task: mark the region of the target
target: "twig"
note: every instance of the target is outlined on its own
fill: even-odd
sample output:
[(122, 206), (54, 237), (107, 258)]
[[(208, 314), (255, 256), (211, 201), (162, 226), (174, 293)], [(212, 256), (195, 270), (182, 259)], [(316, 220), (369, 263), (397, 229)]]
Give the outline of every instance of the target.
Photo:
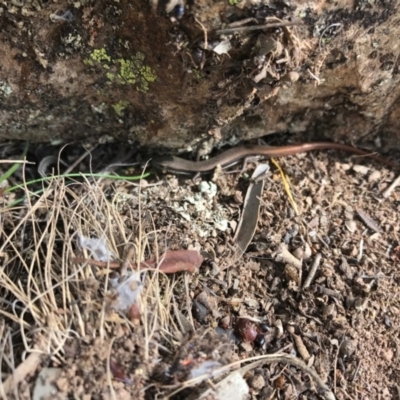
[(135, 253), (135, 248), (132, 244), (127, 250), (125, 258), (121, 265), (120, 273), (121, 275), (125, 275), (127, 273), (128, 269), (131, 265), (130, 259), (131, 260), (132, 260)]
[[(224, 366), (213, 371), (214, 374), (221, 373), (228, 371), (232, 368), (246, 361), (256, 361), (240, 369), (242, 375), (252, 369), (265, 364), (278, 363), (287, 364), (300, 369), (311, 376), (317, 387), (318, 393), (324, 400), (334, 400), (336, 399), (333, 393), (328, 386), (324, 383), (315, 370), (309, 367), (301, 360), (283, 353), (278, 353), (271, 355), (267, 355), (252, 357), (244, 360), (240, 360)], [(205, 379), (207, 375), (203, 375), (186, 381), (179, 385), (179, 389), (171, 394), (170, 396), (188, 387), (190, 387)]]
[(258, 22), (256, 18), (250, 17), (242, 20), (236, 21), (228, 24), (228, 27), (231, 28), (235, 27), (242, 26), (250, 22), (258, 23), (256, 22)]
[(301, 269), (302, 265), (302, 260), (297, 259), (293, 254), (291, 254), (284, 243), (281, 243), (276, 251), (273, 256), (274, 256), (275, 261), (292, 265), (298, 269), (299, 270)]
[(112, 399), (115, 400), (117, 399), (114, 388), (112, 382), (111, 365), (110, 367), (112, 348), (113, 344), (116, 338), (117, 337), (113, 337), (111, 341), (109, 346), (109, 350), (107, 353), (107, 365), (106, 369), (107, 375), (107, 383), (108, 383), (111, 394)]
[(303, 23), (299, 21), (288, 21), (286, 22), (280, 22), (261, 25), (257, 25), (238, 27), (229, 28), (218, 30), (217, 29), (215, 33), (219, 35), (222, 34), (228, 34), (238, 32), (261, 30), (272, 28), (281, 27), (300, 25), (303, 25)]
[(204, 49), (208, 50), (208, 36), (207, 31), (203, 24), (198, 20), (195, 17), (195, 21), (198, 25), (199, 24), (203, 31), (204, 35)]
[(341, 23), (334, 23), (330, 25), (326, 28), (324, 30), (321, 34), (319, 40), (319, 48), (321, 48), (321, 44), (323, 37), (323, 36), (326, 32), (329, 29), (333, 27), (337, 27), (335, 26), (341, 27)]
[(310, 285), (315, 276), (317, 270), (320, 264), (320, 262), (322, 257), (321, 253), (317, 253), (313, 264), (307, 277), (303, 285), (302, 290), (303, 290), (307, 289)]
[(19, 160), (7, 159), (5, 160), (0, 160), (0, 164), (6, 164), (10, 163), (15, 164), (13, 163), (24, 164), (36, 164), (35, 162), (31, 162), (24, 160)]
[(324, 82), (324, 80), (318, 77), (309, 70), (311, 69), (307, 69), (307, 71), (313, 79), (315, 79), (317, 84), (319, 85), (320, 84), (323, 82)]
[(364, 241), (363, 239), (360, 239), (359, 252), (358, 257), (357, 255), (357, 260), (360, 261), (361, 261), (362, 257), (363, 257)]
[(400, 185), (400, 174), (389, 187), (383, 192), (383, 196), (384, 198), (388, 198), (392, 193), (395, 188)]
[[(92, 151), (98, 146), (93, 146), (95, 147), (90, 150), (87, 150), (70, 165), (64, 173), (64, 174), (68, 174), (89, 155), (90, 155), (91, 151)], [(61, 152), (60, 153), (61, 155)]]
[(334, 366), (333, 383), (333, 390), (336, 395), (337, 376), (337, 367), (338, 357), (341, 345), (343, 344), (343, 340), (338, 347), (336, 353), (335, 351)]
[(274, 362), (288, 364), (300, 369), (312, 377), (317, 387), (318, 393), (320, 396), (327, 400), (335, 400), (335, 396), (329, 388), (322, 380), (316, 372), (316, 371), (307, 366), (304, 362), (298, 359), (285, 354), (278, 354), (265, 360), (262, 360), (262, 363), (267, 363), (269, 364)]

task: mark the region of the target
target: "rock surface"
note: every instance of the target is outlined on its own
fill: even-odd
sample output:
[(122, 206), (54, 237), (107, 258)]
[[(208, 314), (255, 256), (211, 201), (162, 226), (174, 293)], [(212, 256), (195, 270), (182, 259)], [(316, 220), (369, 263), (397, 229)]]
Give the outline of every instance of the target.
[[(103, 142), (122, 140), (177, 149), (202, 143), (204, 153), (209, 151), (215, 144), (259, 137), (278, 132), (307, 133), (308, 138), (333, 140), (374, 145), (384, 151), (399, 145), (399, 81), (398, 38), (400, 33), (399, 6), (393, 2), (318, 2), (220, 1), (202, 0), (183, 3), (173, 0), (166, 4), (141, 0), (113, 2), (104, 1), (48, 2), (22, 0), (0, 4), (0, 50), (3, 55), (0, 72), (0, 140), (63, 141)], [(261, 24), (273, 27), (260, 29)]]

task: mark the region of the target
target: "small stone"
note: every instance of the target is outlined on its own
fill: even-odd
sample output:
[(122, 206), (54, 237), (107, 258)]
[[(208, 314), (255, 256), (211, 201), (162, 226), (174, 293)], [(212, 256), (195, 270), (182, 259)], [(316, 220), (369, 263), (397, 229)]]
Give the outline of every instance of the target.
[(302, 247), (299, 247), (295, 249), (292, 253), (297, 259), (300, 259), (298, 260), (304, 259), (304, 251)]
[(300, 74), (298, 72), (294, 71), (290, 71), (288, 74), (288, 78), (290, 82), (295, 82), (300, 78)]
[(355, 341), (349, 340), (344, 340), (341, 345), (339, 351), (340, 356), (344, 358), (348, 358), (349, 357), (355, 352), (356, 348), (357, 345)]
[(375, 182), (381, 179), (381, 172), (379, 170), (375, 170), (377, 171), (374, 171), (369, 175), (368, 180), (369, 183), (374, 182)]
[(220, 320), (220, 323), (221, 327), (225, 328), (223, 329), (228, 329), (230, 325), (230, 321), (231, 319), (229, 315), (228, 315), (224, 317)]
[(369, 172), (370, 169), (368, 167), (361, 165), (354, 165), (353, 168), (354, 171), (360, 174), (365, 175)]
[(206, 322), (206, 318), (209, 312), (209, 310), (201, 303), (199, 301), (193, 300), (192, 307), (192, 314), (195, 319), (201, 323), (205, 323)]
[(62, 392), (68, 392), (69, 385), (70, 383), (66, 377), (59, 377), (55, 382), (56, 387)]
[(241, 342), (240, 345), (241, 349), (246, 352), (251, 352), (253, 350), (253, 346), (250, 343), (246, 342)]
[(294, 281), (298, 286), (299, 282), (299, 273), (298, 269), (293, 266), (289, 264), (286, 264), (285, 267), (284, 272), (287, 279), (287, 280), (292, 281)]
[(336, 307), (334, 303), (330, 304), (329, 304), (324, 307), (322, 312), (322, 316), (324, 320), (330, 319), (334, 319), (335, 318), (337, 313), (336, 311)]
[(264, 377), (260, 374), (258, 374), (254, 376), (249, 383), (252, 388), (257, 391), (260, 391), (264, 387), (266, 382), (265, 381)]
[(386, 350), (382, 350), (381, 354), (383, 359), (388, 362), (391, 362), (393, 359), (393, 355), (394, 357), (393, 351), (390, 349), (384, 349)]
[(353, 220), (348, 220), (350, 221), (346, 221), (345, 224), (346, 227), (349, 232), (353, 233), (357, 230), (357, 226), (355, 221)]

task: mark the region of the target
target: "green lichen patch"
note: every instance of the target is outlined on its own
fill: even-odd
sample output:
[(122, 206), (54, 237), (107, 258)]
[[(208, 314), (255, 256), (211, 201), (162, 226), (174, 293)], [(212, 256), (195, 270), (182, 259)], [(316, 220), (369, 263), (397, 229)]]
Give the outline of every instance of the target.
[(84, 60), (84, 63), (88, 65), (94, 65), (95, 63), (96, 62), (102, 65), (103, 68), (110, 67), (104, 63), (109, 62), (111, 62), (111, 58), (107, 53), (104, 47), (100, 49), (96, 49), (90, 54), (90, 58)]
[(121, 117), (123, 116), (123, 112), (129, 104), (129, 102), (125, 100), (120, 100), (119, 102), (112, 105), (112, 107), (118, 116)]
[(86, 65), (92, 65), (99, 64), (103, 69), (110, 70), (112, 66), (115, 72), (107, 71), (106, 76), (109, 81), (124, 85), (126, 84), (135, 85), (138, 91), (145, 92), (149, 90), (149, 84), (156, 80), (156, 75), (152, 69), (144, 63), (145, 57), (143, 53), (138, 52), (128, 59), (121, 58), (114, 60), (109, 56), (104, 48), (100, 49), (96, 49), (90, 54), (90, 58), (84, 61)]

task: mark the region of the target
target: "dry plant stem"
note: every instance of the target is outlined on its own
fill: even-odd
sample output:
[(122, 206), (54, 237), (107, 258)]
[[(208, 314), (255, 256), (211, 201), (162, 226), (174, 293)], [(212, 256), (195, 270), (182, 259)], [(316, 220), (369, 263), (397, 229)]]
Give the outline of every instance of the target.
[(19, 383), (26, 379), (27, 375), (32, 374), (37, 368), (40, 364), (42, 360), (43, 355), (38, 352), (33, 352), (17, 367), (12, 375), (11, 375), (1, 384), (3, 389), (6, 394), (11, 392)]
[(315, 79), (315, 80), (318, 85), (322, 83), (323, 82), (325, 81), (322, 79), (321, 79), (311, 72), (310, 69), (307, 69), (307, 71), (312, 78)]
[(343, 340), (338, 347), (336, 352), (335, 354), (334, 365), (333, 382), (333, 390), (336, 395), (337, 376), (337, 365), (340, 348), (342, 346), (343, 342)]
[[(301, 360), (283, 353), (276, 353), (276, 354), (252, 357), (229, 364), (213, 371), (213, 373), (221, 373), (229, 371), (233, 367), (237, 366), (247, 361), (256, 361), (251, 364), (244, 367), (245, 371), (248, 371), (264, 364), (279, 363), (290, 365), (295, 367), (310, 375), (317, 387), (318, 393), (324, 400), (336, 400), (335, 396), (328, 386), (324, 383), (315, 370), (309, 367)], [(194, 386), (205, 379), (207, 375), (203, 375), (180, 384), (179, 392), (185, 388)], [(170, 395), (171, 396), (178, 392), (175, 392)]]
[(325, 384), (316, 372), (299, 359), (293, 358), (291, 356), (283, 355), (278, 355), (274, 357), (271, 357), (271, 359), (266, 360), (266, 363), (279, 362), (288, 364), (300, 369), (312, 377), (316, 385), (318, 390), (318, 394), (323, 398), (327, 400), (335, 400), (335, 397), (331, 390)]
[(242, 20), (236, 21), (229, 24), (228, 25), (229, 28), (232, 28), (245, 25), (246, 24), (251, 22), (256, 23), (258, 22), (256, 18), (250, 17)]
[(110, 360), (112, 351), (112, 347), (114, 342), (116, 338), (112, 338), (107, 355), (107, 379), (111, 394), (111, 398), (114, 400), (116, 400), (115, 390), (114, 390), (112, 382), (112, 379), (110, 367)]
[(208, 49), (208, 36), (207, 31), (203, 24), (199, 21), (196, 18), (195, 21), (202, 29), (204, 34), (204, 48), (207, 49)]
[(22, 164), (36, 164), (35, 162), (31, 162), (24, 160), (10, 160), (6, 159), (8, 160), (0, 160), (0, 164), (7, 164), (11, 163), (13, 164), (17, 163)]
[(78, 165), (87, 157), (96, 146), (93, 149), (89, 150), (87, 150), (76, 160), (67, 168), (64, 174), (68, 174)]
[(360, 262), (363, 256), (364, 242), (364, 240), (362, 239), (360, 239), (359, 249), (359, 253), (357, 257), (357, 260)]
[(120, 273), (121, 275), (125, 275), (127, 272), (131, 264), (130, 260), (132, 260), (135, 252), (135, 250), (134, 246), (130, 246), (126, 254), (125, 259), (121, 265)]
[(322, 256), (320, 253), (317, 253), (315, 257), (315, 259), (308, 275), (303, 285), (302, 290), (303, 290), (307, 289), (310, 285), (315, 276), (317, 270), (320, 264), (320, 263)]
[(341, 25), (341, 23), (334, 23), (325, 28), (323, 32), (321, 34), (319, 40), (319, 49), (321, 49), (321, 43), (323, 39), (324, 34), (331, 28), (334, 27), (340, 27)]
[(293, 22), (287, 21), (289, 22), (269, 23), (271, 24), (260, 25), (246, 26), (229, 28), (225, 29), (218, 30), (217, 29), (216, 34), (228, 34), (238, 32), (261, 30), (272, 28), (274, 28), (288, 26), (303, 25), (303, 23), (299, 21), (298, 22), (294, 21)]
[(105, 268), (107, 267), (111, 269), (116, 269), (120, 268), (122, 263), (118, 261), (114, 262), (105, 262), (96, 260), (88, 259), (81, 257), (76, 257), (72, 259), (72, 262), (86, 264), (99, 267), (101, 268)]

